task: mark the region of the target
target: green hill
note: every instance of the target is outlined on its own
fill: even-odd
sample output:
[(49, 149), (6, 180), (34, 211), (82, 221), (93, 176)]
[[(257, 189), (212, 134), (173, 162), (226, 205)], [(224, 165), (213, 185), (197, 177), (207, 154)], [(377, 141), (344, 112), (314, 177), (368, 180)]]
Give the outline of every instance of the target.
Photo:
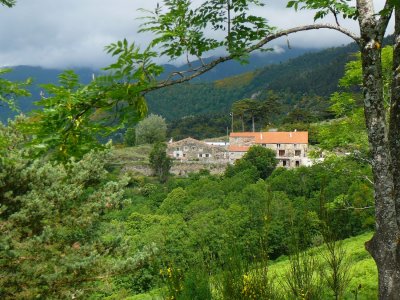
[[(377, 270), (373, 259), (365, 249), (364, 243), (372, 237), (372, 233), (366, 233), (361, 235), (343, 240), (343, 248), (345, 251), (346, 259), (350, 262), (349, 267), (350, 279), (343, 299), (349, 299), (368, 300), (377, 298)], [(289, 296), (285, 289), (284, 284), (286, 275), (289, 271), (290, 267), (290, 260), (286, 257), (282, 257), (271, 263), (267, 272), (276, 286), (279, 293), (283, 296)], [(322, 269), (328, 268), (324, 260), (327, 253), (323, 246), (309, 249), (308, 253), (315, 258), (316, 261), (320, 262)], [(125, 298), (127, 300), (139, 300), (162, 299), (162, 290), (158, 289), (145, 294), (141, 294)]]
[[(224, 78), (237, 75), (247, 71), (252, 71), (258, 68), (275, 63), (279, 63), (298, 56), (307, 52), (317, 50), (303, 49), (293, 49), (289, 51), (279, 52), (270, 52), (262, 54), (255, 54), (250, 56), (248, 65), (242, 65), (236, 61), (229, 61), (216, 67), (212, 70), (195, 79), (194, 82), (210, 82)], [(12, 72), (6, 75), (4, 78), (15, 81), (25, 81), (28, 77), (33, 79), (33, 84), (28, 88), (33, 96), (27, 98), (19, 99), (19, 106), (22, 112), (27, 112), (36, 108), (33, 102), (39, 100), (41, 91), (40, 84), (57, 83), (59, 74), (64, 71), (60, 69), (48, 69), (32, 66), (14, 66)], [(100, 70), (95, 70), (87, 68), (72, 68), (80, 77), (82, 83), (88, 83), (92, 79), (92, 75), (100, 73)], [(6, 120), (16, 114), (5, 107), (1, 107), (0, 112), (0, 121), (8, 121)], [(165, 70), (164, 74), (168, 74), (175, 71), (180, 71), (184, 70), (184, 66), (176, 66), (167, 64), (163, 66)], [(194, 66), (198, 65), (198, 62), (193, 62)], [(204, 61), (209, 61), (214, 58), (209, 58)]]
[[(364, 243), (372, 237), (372, 233), (366, 233), (361, 235), (343, 240), (343, 246), (346, 258), (349, 262), (350, 281), (344, 299), (356, 299), (360, 300), (363, 299), (367, 300), (372, 299), (376, 299), (378, 291), (377, 288), (377, 271), (375, 263), (369, 253), (365, 249)], [(278, 280), (283, 280), (290, 267), (290, 261), (286, 256), (272, 263), (269, 270), (271, 272), (271, 276), (279, 278)], [(309, 254), (315, 257), (322, 265), (322, 269), (326, 269), (327, 265), (323, 258), (328, 254), (324, 247), (318, 247), (310, 250)], [(355, 296), (355, 292), (360, 285), (362, 287), (356, 292), (358, 293), (357, 298)]]
[[(220, 65), (203, 76), (192, 82), (171, 87), (149, 93), (146, 97), (151, 112), (159, 114), (170, 120), (174, 120), (191, 115), (222, 113), (228, 112), (232, 103), (237, 100), (246, 97), (268, 90), (273, 90), (281, 94), (290, 105), (298, 103), (303, 95), (313, 95), (326, 96), (336, 89), (338, 79), (342, 76), (344, 64), (351, 58), (349, 54), (357, 50), (353, 44), (347, 46), (328, 49), (318, 52), (312, 52), (306, 49), (299, 49), (289, 50), (281, 54), (271, 53), (264, 55), (251, 55), (249, 65), (242, 66), (237, 61), (230, 61)], [(35, 81), (30, 89), (32, 97), (19, 100), (21, 111), (26, 112), (34, 108), (33, 102), (39, 99), (40, 89), (40, 84), (47, 83), (53, 83), (57, 81), (57, 75), (63, 70), (51, 70), (38, 67), (20, 66), (14, 68), (13, 72), (6, 76), (11, 80), (23, 80), (30, 76)], [(79, 68), (75, 70), (79, 75), (83, 83), (90, 82), (92, 74), (100, 71)], [(4, 121), (14, 113), (3, 108), (0, 112), (0, 120)], [(166, 64), (165, 68), (166, 72), (179, 70), (183, 67), (176, 67)], [(310, 53), (304, 54), (305, 50)]]
[[(345, 63), (352, 59), (352, 54), (358, 50), (354, 44), (328, 49), (318, 52), (305, 54), (282, 63), (270, 65), (254, 71), (212, 82), (199, 82), (183, 84), (152, 92), (147, 95), (150, 111), (162, 115), (169, 120), (176, 119), (192, 115), (229, 112), (231, 106), (233, 102), (243, 98), (259, 95), (271, 90), (279, 94), (282, 101), (290, 106), (286, 113), (290, 111), (296, 106), (301, 106), (302, 96), (319, 96), (326, 97), (336, 90), (338, 81), (343, 76)], [(325, 109), (328, 105), (322, 106), (321, 110)], [(310, 107), (315, 106), (311, 103)]]

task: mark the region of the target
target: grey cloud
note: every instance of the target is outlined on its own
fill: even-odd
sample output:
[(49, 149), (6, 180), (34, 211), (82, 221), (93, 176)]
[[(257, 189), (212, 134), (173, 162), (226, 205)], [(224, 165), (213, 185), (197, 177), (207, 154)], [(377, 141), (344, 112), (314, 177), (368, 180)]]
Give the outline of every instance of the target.
[[(138, 8), (153, 9), (160, 0), (34, 0), (19, 0), (16, 7), (9, 9), (0, 6), (0, 65), (38, 65), (46, 67), (58, 67), (62, 68), (76, 66), (103, 67), (110, 63), (111, 59), (103, 50), (105, 45), (125, 37), (140, 44), (146, 45), (152, 37), (148, 34), (137, 34), (137, 30), (141, 21), (136, 19), (139, 15)], [(256, 12), (267, 18), (274, 25), (279, 28), (287, 28), (312, 22), (313, 12), (296, 12), (285, 8), (286, 1), (276, 0), (269, 0), (262, 9), (258, 8)], [(351, 41), (343, 35), (329, 31), (316, 31), (291, 36), (290, 41), (293, 47), (324, 47), (340, 45)], [(357, 33), (357, 24), (346, 21), (346, 25)], [(286, 44), (286, 40), (273, 42), (272, 46), (282, 45)], [(194, 3), (200, 3), (202, 0), (195, 0)]]

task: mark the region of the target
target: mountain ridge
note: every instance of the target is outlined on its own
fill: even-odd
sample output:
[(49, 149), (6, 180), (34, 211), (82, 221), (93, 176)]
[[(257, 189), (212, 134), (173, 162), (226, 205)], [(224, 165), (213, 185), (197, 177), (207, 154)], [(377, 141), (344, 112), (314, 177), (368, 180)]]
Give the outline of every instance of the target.
[[(229, 111), (231, 104), (235, 101), (245, 97), (250, 97), (264, 90), (287, 91), (297, 95), (313, 93), (319, 95), (326, 96), (336, 88), (337, 81), (343, 74), (344, 63), (347, 59), (346, 55), (356, 50), (355, 45), (348, 45), (344, 47), (338, 47), (317, 51), (306, 49), (294, 49), (280, 53), (268, 53), (262, 56), (257, 54), (249, 57), (249, 64), (244, 66), (236, 61), (229, 61), (222, 64), (191, 82), (152, 92), (146, 96), (150, 112), (162, 115), (168, 120), (178, 119), (190, 115), (209, 113), (224, 113)], [(27, 112), (36, 108), (33, 102), (39, 100), (41, 91), (40, 84), (51, 83), (56, 83), (58, 75), (63, 71), (56, 69), (47, 69), (39, 67), (18, 66), (5, 77), (11, 80), (24, 80), (28, 77), (34, 77), (35, 84), (30, 87), (31, 97), (17, 100), (22, 112)], [(77, 68), (73, 70), (79, 75), (82, 83), (89, 83), (93, 75), (101, 71), (88, 68)], [(310, 85), (316, 84), (307, 80), (313, 76), (319, 79), (329, 76), (321, 82), (316, 92)], [(3, 108), (0, 112), (0, 120), (4, 122), (15, 113)], [(335, 73), (326, 69), (326, 65), (333, 61), (339, 52), (339, 64), (335, 62)], [(182, 70), (183, 66), (164, 65), (165, 73)], [(323, 85), (330, 85), (327, 90)], [(242, 82), (245, 77), (247, 82)], [(169, 109), (174, 106), (174, 110)]]

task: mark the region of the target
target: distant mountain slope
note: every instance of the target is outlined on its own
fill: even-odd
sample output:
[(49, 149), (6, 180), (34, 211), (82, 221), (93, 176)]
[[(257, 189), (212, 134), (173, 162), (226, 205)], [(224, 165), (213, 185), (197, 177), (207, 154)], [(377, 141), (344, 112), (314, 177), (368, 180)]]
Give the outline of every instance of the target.
[[(352, 59), (352, 54), (358, 50), (354, 44), (342, 47), (331, 48), (318, 52), (308, 53), (278, 64), (269, 65), (261, 69), (212, 82), (201, 82), (188, 83), (156, 91), (148, 94), (147, 98), (150, 110), (171, 120), (197, 114), (228, 112), (233, 102), (257, 94), (262, 94), (269, 90), (277, 92), (283, 97), (282, 102), (295, 108), (297, 104), (301, 106), (302, 96), (321, 96), (325, 98), (337, 89), (338, 80), (343, 76), (345, 63)], [(308, 100), (307, 107), (312, 107)], [(324, 105), (318, 104), (323, 109)]]
[[(344, 65), (351, 58), (350, 54), (356, 51), (356, 46), (352, 44), (347, 46), (332, 48), (317, 52), (311, 52), (304, 54), (305, 50), (297, 49), (287, 50), (283, 53), (268, 53), (264, 55), (254, 55), (250, 57), (250, 64), (243, 66), (235, 61), (230, 61), (220, 65), (193, 82), (175, 86), (152, 92), (146, 95), (150, 111), (165, 116), (169, 121), (192, 115), (228, 112), (234, 101), (270, 90), (284, 95), (282, 101), (287, 106), (301, 105), (301, 100), (303, 95), (327, 96), (336, 89), (338, 80), (343, 75)], [(8, 78), (14, 80), (22, 80), (31, 76), (34, 80), (35, 84), (55, 82), (61, 70), (49, 70), (36, 67), (21, 67), (15, 68)], [(34, 109), (33, 101), (39, 100), (40, 88), (34, 84), (31, 88), (32, 97), (20, 101), (21, 110), (25, 112)], [(99, 72), (88, 69), (76, 69), (83, 83), (90, 82), (93, 73)], [(5, 120), (10, 116), (10, 112), (0, 107), (0, 120)], [(170, 65), (165, 65), (166, 72), (175, 71), (181, 68)], [(295, 58), (290, 58), (299, 54), (303, 54)], [(320, 105), (323, 110), (325, 105)]]
[[(236, 61), (230, 61), (220, 65), (198, 78), (193, 82), (210, 82), (239, 74), (247, 71), (251, 71), (265, 66), (269, 64), (284, 62), (291, 58), (301, 55), (310, 50), (308, 49), (292, 49), (289, 51), (269, 52), (261, 54), (257, 54), (250, 56), (248, 65), (241, 65)], [(19, 104), (21, 111), (26, 112), (36, 108), (33, 102), (39, 100), (41, 88), (38, 85), (48, 83), (56, 83), (58, 76), (63, 70), (59, 69), (45, 69), (40, 67), (22, 66), (13, 67), (13, 71), (5, 77), (11, 80), (20, 81), (27, 79), (29, 77), (33, 79), (33, 84), (29, 89), (33, 97), (19, 99)], [(93, 73), (99, 73), (99, 71), (86, 68), (77, 68), (73, 70), (80, 76), (82, 83), (88, 83), (91, 79)], [(0, 106), (0, 121), (5, 121), (15, 113), (3, 106)], [(166, 75), (173, 71), (179, 71), (183, 70), (183, 66), (178, 67), (170, 64), (164, 65)], [(176, 115), (185, 114), (185, 111)], [(212, 58), (207, 59), (211, 60)]]
[(330, 48), (322, 51), (306, 54), (278, 65), (273, 65), (265, 67), (260, 73), (255, 76), (250, 89), (257, 89), (261, 88), (279, 91), (287, 91), (300, 94), (315, 94), (321, 96), (327, 96), (336, 90), (338, 81), (344, 75), (344, 66), (349, 60), (353, 58), (351, 54), (359, 51), (354, 43), (343, 47)]
[[(203, 81), (209, 82), (222, 79), (258, 69), (260, 69), (268, 65), (275, 64), (279, 64), (293, 58), (297, 57), (306, 53), (316, 52), (322, 49), (312, 49), (302, 48), (286, 49), (280, 48), (280, 51), (274, 51), (254, 54), (249, 57), (248, 64), (241, 64), (240, 62), (233, 60), (221, 64), (195, 79), (194, 82)], [(168, 65), (164, 65), (165, 73), (168, 74), (173, 71), (181, 71), (185, 69), (185, 66), (178, 67), (166, 64)], [(215, 57), (211, 57), (204, 60), (206, 63), (216, 58)], [(199, 61), (193, 63), (194, 67), (199, 66)]]

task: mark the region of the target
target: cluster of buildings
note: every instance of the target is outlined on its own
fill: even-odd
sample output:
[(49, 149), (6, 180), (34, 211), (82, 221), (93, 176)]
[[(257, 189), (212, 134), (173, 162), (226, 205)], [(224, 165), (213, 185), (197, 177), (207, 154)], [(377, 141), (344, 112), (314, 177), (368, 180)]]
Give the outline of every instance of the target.
[(178, 141), (169, 143), (167, 151), (168, 155), (178, 162), (183, 163), (216, 164), (222, 164), (233, 163), (238, 159), (242, 158), (252, 145), (257, 145), (268, 148), (276, 152), (276, 156), (279, 161), (279, 166), (289, 168), (312, 165), (307, 156), (308, 148), (308, 132), (300, 131), (294, 131), (292, 132), (234, 132), (229, 135), (229, 143), (221, 142), (206, 142), (197, 140), (192, 138), (188, 138)]

